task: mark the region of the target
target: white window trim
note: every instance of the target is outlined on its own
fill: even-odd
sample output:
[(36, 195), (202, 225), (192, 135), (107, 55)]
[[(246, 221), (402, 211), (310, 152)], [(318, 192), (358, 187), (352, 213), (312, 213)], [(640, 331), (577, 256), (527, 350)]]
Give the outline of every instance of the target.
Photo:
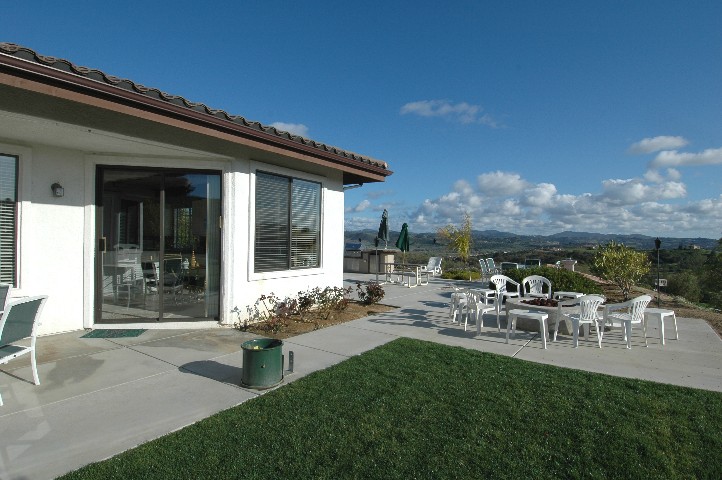
[[(255, 161), (250, 161), (248, 212), (249, 223), (248, 252), (248, 281), (259, 281), (286, 278), (294, 278), (324, 274), (323, 260), (325, 248), (325, 232), (324, 227), (325, 195), (328, 179), (323, 176), (311, 174), (292, 169)], [(259, 170), (267, 173), (316, 182), (321, 184), (321, 203), (320, 221), (321, 229), (319, 267), (315, 268), (287, 270), (270, 272), (255, 272), (255, 194), (256, 174)]]
[(13, 296), (20, 295), (24, 295), (22, 290), (23, 282), (22, 274), (23, 256), (22, 243), (21, 239), (25, 236), (25, 229), (29, 228), (30, 212), (32, 203), (30, 197), (32, 190), (32, 164), (33, 154), (32, 149), (10, 144), (0, 143), (0, 153), (11, 156), (18, 157), (17, 186), (17, 206), (15, 250), (16, 257), (15, 262), (15, 273), (16, 285), (13, 289)]

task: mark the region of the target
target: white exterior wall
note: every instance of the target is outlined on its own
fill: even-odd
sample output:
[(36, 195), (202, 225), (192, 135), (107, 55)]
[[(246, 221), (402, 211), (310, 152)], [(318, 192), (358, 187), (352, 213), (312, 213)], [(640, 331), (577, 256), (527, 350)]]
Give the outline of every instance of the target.
[[(319, 176), (244, 159), (232, 162), (232, 174), (224, 182), (225, 205), (224, 216), (224, 240), (228, 240), (233, 247), (225, 250), (222, 284), (226, 287), (222, 309), (222, 322), (231, 325), (239, 319), (230, 312), (237, 307), (242, 313), (262, 295), (273, 293), (280, 297), (292, 296), (315, 287), (342, 286), (343, 278), (343, 231), (344, 208), (342, 176), (340, 172), (328, 170), (329, 176)], [(254, 226), (255, 218), (253, 209), (254, 187), (254, 173), (256, 169), (321, 182), (322, 186), (322, 220), (321, 268), (256, 274), (252, 271)]]
[[(18, 210), (18, 288), (13, 290), (12, 297), (45, 294), (50, 296), (44, 310), (39, 334), (60, 332), (82, 328), (83, 313), (84, 229), (84, 181), (83, 154), (75, 151), (36, 146), (29, 148), (19, 148), (12, 145), (0, 144), (0, 152), (20, 156), (18, 193), (20, 204)], [(65, 189), (64, 197), (53, 197), (50, 185), (58, 181)]]
[[(95, 173), (97, 164), (155, 167), (176, 167), (220, 170), (223, 174), (223, 233), (221, 295), (221, 323), (231, 325), (238, 319), (230, 312), (235, 306), (243, 311), (263, 294), (274, 293), (280, 297), (291, 296), (314, 287), (341, 286), (343, 277), (343, 185), (341, 172), (329, 169), (325, 176), (304, 173), (242, 158), (234, 160), (127, 157), (108, 157), (88, 155), (81, 151), (41, 145), (22, 146), (0, 142), (0, 153), (20, 156), (19, 181), (19, 208), (18, 287), (11, 296), (47, 294), (49, 298), (42, 315), (41, 335), (90, 328), (94, 325), (95, 225)], [(253, 172), (259, 167), (266, 171), (322, 182), (322, 248), (321, 268), (261, 274), (254, 274), (250, 267), (253, 257)], [(57, 181), (66, 189), (63, 197), (53, 197), (49, 186)], [(153, 323), (152, 328), (171, 327), (165, 323)], [(192, 327), (194, 323), (184, 323), (184, 328)], [(206, 321), (197, 326), (209, 326)]]

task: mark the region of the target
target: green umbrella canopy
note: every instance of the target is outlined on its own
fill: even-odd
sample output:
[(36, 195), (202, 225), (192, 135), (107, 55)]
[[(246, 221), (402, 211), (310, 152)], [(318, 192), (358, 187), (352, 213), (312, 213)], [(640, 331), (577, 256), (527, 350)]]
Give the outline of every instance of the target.
[(381, 221), (378, 232), (377, 238), (384, 241), (386, 246), (388, 242), (389, 232), (388, 217), (388, 213), (385, 208), (382, 215)]
[(400, 249), (403, 253), (409, 251), (409, 242), (408, 225), (407, 223), (403, 223), (399, 236), (396, 242), (396, 247)]

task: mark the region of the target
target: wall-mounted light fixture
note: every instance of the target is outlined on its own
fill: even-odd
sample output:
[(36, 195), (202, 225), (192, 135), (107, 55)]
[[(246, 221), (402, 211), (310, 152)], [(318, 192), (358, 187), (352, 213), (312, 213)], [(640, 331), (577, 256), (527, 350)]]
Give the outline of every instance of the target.
[(51, 189), (54, 197), (63, 197), (64, 195), (64, 189), (60, 184), (56, 182), (51, 185)]

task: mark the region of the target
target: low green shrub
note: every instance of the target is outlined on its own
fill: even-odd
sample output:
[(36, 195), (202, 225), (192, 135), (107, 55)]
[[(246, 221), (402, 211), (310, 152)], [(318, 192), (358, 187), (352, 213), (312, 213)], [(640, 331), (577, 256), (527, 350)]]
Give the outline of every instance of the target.
[(469, 270), (445, 270), (441, 276), (441, 278), (445, 279), (462, 280), (478, 280), (482, 277), (479, 271)]
[(552, 284), (552, 291), (570, 291), (588, 294), (599, 294), (603, 293), (599, 285), (593, 281), (576, 272), (560, 268), (544, 267), (535, 267), (523, 269), (506, 271), (504, 274), (520, 284), (525, 277), (533, 275), (539, 275), (549, 279)]
[(384, 297), (385, 293), (384, 289), (379, 283), (373, 282), (363, 285), (359, 282), (357, 282), (356, 285), (357, 294), (360, 301), (365, 305), (369, 305), (377, 303)]

